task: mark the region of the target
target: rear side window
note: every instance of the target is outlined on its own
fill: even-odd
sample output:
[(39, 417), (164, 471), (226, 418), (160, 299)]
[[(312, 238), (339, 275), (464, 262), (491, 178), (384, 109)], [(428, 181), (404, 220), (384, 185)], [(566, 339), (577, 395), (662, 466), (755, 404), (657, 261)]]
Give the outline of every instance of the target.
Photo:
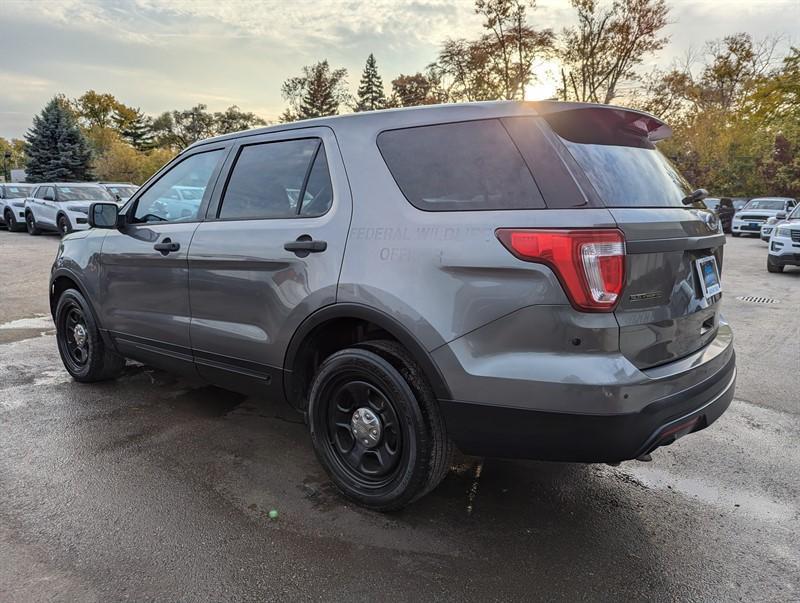
[(600, 196), (607, 207), (684, 207), (681, 200), (693, 190), (680, 173), (647, 137), (648, 119), (636, 113), (603, 109), (583, 109), (553, 113), (544, 117), (558, 135)]
[(537, 209), (545, 206), (541, 193), (515, 145), (499, 120), (482, 120), (409, 128), (382, 132), (377, 139), (379, 149), (391, 173), (406, 198), (417, 208), (430, 211)]
[[(286, 141), (255, 144), (242, 147), (233, 169), (227, 186), (219, 215), (220, 219), (271, 219), (295, 217), (301, 213), (301, 207), (305, 204), (310, 212), (302, 215), (322, 215), (330, 205), (330, 184), (328, 179), (327, 187), (320, 181), (321, 177), (311, 168), (321, 146), (320, 139), (300, 139)], [(328, 178), (326, 165), (324, 165), (324, 179)], [(328, 202), (321, 202), (327, 192)]]

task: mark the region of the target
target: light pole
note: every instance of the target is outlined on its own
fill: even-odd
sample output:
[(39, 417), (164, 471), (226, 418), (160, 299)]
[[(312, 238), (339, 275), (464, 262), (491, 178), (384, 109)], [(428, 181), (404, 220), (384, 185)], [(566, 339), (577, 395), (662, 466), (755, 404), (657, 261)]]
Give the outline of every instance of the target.
[(10, 175), (8, 167), (8, 163), (12, 156), (11, 151), (5, 151), (4, 154), (3, 173), (4, 179), (7, 183), (10, 179)]

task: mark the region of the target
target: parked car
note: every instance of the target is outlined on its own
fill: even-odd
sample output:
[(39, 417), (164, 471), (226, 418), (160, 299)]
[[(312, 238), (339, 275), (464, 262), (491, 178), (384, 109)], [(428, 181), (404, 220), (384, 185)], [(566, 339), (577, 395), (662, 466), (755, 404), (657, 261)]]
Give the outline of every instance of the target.
[(779, 212), (776, 216), (769, 218), (761, 228), (760, 235), (761, 240), (768, 243), (772, 233), (778, 225), (786, 221), (787, 214), (784, 212)]
[(24, 202), (26, 197), (30, 195), (33, 189), (32, 185), (20, 183), (6, 183), (0, 185), (0, 223), (5, 225), (9, 231), (19, 231), (25, 229), (24, 210)]
[(732, 197), (731, 200), (735, 211), (738, 212), (746, 206), (750, 199), (746, 198), (738, 197)]
[[(453, 444), (467, 454), (583, 462), (614, 462), (638, 458), (716, 421), (732, 400), (736, 371), (731, 330), (720, 312), (724, 235), (705, 209), (684, 205), (698, 197), (654, 145), (672, 131), (655, 117), (628, 109), (573, 103), (492, 102), (369, 112), (304, 121), (217, 137), (192, 145), (156, 174), (123, 206), (97, 202), (90, 210), (91, 231), (64, 237), (52, 270), (50, 296), (60, 355), (68, 372), (79, 382), (99, 381), (120, 375), (126, 357), (228, 388), (282, 398), (306, 417), (315, 454), (341, 492), (358, 503), (380, 511), (401, 508), (433, 489), (446, 474)], [(203, 192), (189, 215), (171, 208), (184, 186)]]
[(769, 240), (769, 247), (767, 261), (767, 268), (769, 272), (781, 273), (786, 265), (800, 266), (800, 204), (785, 219), (776, 224)]
[(98, 182), (104, 188), (120, 203), (125, 203), (136, 191), (139, 187), (130, 183), (120, 183)]
[(760, 236), (762, 226), (771, 218), (782, 212), (788, 213), (793, 209), (797, 202), (792, 198), (774, 197), (752, 198), (742, 209), (734, 215), (732, 223), (732, 236), (737, 237), (743, 234), (755, 234)]
[(33, 193), (25, 201), (24, 207), (26, 224), (29, 235), (37, 235), (44, 231), (58, 231), (62, 236), (76, 230), (83, 230), (89, 227), (87, 216), (90, 204), (97, 201), (113, 201), (111, 196), (102, 186), (92, 183), (45, 183), (37, 186)]

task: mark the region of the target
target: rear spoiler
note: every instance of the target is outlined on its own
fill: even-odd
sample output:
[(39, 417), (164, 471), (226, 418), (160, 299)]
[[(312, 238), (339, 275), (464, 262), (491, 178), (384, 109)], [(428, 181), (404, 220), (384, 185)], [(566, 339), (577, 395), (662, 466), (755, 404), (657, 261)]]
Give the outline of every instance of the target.
[(651, 147), (653, 143), (668, 138), (672, 135), (672, 129), (665, 123), (654, 116), (638, 110), (606, 105), (581, 103), (540, 101), (531, 103), (534, 108), (560, 136), (574, 142), (583, 143)]

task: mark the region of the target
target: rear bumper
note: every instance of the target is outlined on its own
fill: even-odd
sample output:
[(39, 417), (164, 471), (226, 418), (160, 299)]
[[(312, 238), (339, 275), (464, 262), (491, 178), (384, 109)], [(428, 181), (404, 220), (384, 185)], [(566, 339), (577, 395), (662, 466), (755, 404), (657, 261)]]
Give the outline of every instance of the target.
[(730, 358), (723, 368), (701, 383), (652, 402), (638, 412), (611, 415), (575, 414), (524, 409), (446, 400), (440, 402), (450, 436), (464, 453), (484, 456), (576, 462), (615, 462), (637, 458), (661, 446), (668, 445), (683, 435), (704, 429), (721, 416), (733, 400), (736, 379), (735, 356), (731, 351)]

